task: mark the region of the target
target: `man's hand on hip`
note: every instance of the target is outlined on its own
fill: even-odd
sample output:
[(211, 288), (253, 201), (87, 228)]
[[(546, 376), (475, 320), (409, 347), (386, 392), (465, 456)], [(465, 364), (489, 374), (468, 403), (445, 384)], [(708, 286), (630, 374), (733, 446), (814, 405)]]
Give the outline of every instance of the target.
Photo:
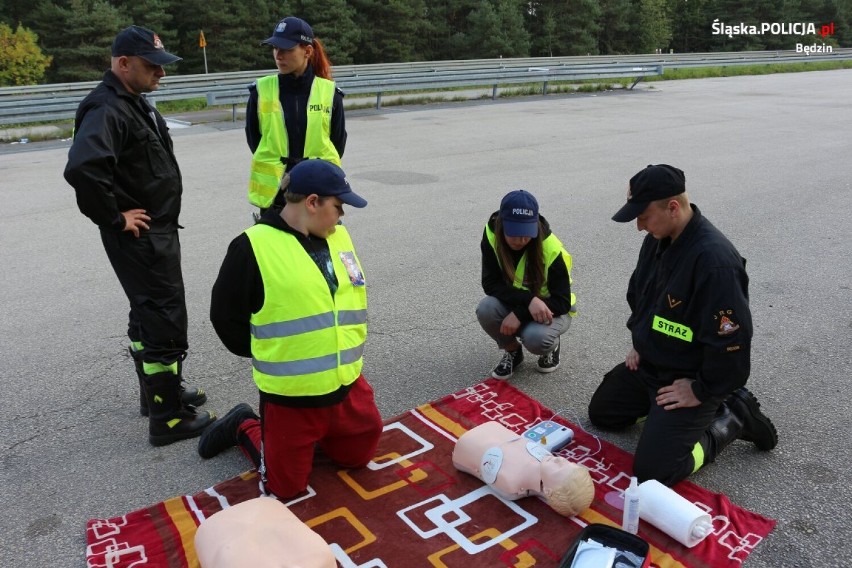
[(138, 238), (140, 234), (140, 229), (148, 230), (150, 218), (144, 209), (132, 209), (121, 213), (125, 221), (125, 226), (123, 231), (127, 231), (132, 232), (135, 237)]

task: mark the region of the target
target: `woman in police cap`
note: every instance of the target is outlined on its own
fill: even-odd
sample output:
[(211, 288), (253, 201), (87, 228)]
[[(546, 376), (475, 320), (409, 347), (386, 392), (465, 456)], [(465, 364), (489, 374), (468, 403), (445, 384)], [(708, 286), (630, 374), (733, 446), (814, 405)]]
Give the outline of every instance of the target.
[(486, 225), (481, 243), (482, 261), (482, 285), (486, 296), (477, 306), (477, 315), (480, 325), (502, 350), (500, 359), (490, 375), (504, 381), (512, 376), (515, 368), (523, 361), (523, 344), (531, 353), (539, 355), (536, 370), (543, 373), (555, 371), (559, 367), (560, 337), (570, 326), (570, 316), (575, 315), (575, 297), (571, 290), (571, 256), (552, 232), (546, 219), (540, 215), (537, 199), (527, 191), (517, 190), (504, 195), (499, 210), (491, 215)]
[(253, 154), (248, 196), (250, 202), (262, 209), (283, 207), (284, 202), (279, 193), (279, 183), (284, 173), (303, 159), (323, 159), (339, 166), (347, 138), (343, 104), (343, 95), (331, 79), (331, 65), (322, 45), (307, 22), (297, 17), (287, 17), (278, 22), (271, 36), (261, 43), (273, 47), (273, 55), (279, 74), (262, 77), (250, 87), (245, 130), (248, 144)]

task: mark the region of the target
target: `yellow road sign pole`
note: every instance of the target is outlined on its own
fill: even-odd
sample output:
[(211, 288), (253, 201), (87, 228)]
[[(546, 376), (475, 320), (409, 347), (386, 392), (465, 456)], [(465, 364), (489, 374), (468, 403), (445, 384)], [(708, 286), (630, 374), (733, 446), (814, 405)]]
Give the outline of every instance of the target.
[(206, 47), (207, 43), (204, 34), (203, 30), (200, 30), (199, 41), (199, 45), (203, 51), (204, 62), (205, 74), (208, 74), (208, 67), (206, 55)]

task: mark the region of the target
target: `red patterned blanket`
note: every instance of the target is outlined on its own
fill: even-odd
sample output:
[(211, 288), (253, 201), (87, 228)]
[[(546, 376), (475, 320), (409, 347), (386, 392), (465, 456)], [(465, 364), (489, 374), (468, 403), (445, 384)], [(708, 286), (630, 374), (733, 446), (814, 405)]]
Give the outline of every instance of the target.
[[(621, 511), (609, 503), (628, 485), (631, 455), (606, 442), (601, 442), (559, 417), (553, 419), (573, 427), (575, 440), (559, 454), (588, 468), (596, 484), (596, 497), (590, 509), (575, 518), (564, 518), (534, 496), (513, 502), (500, 499), (478, 479), (453, 469), (451, 452), (460, 434), (490, 419), (520, 433), (540, 419), (550, 419), (554, 413), (509, 384), (491, 379), (387, 421), (375, 460), (364, 470), (340, 470), (320, 458), (315, 465), (308, 494), (287, 503), (294, 513), (330, 543), (341, 566), (401, 567), (422, 566), (448, 567), (555, 566), (583, 527), (590, 523), (620, 524)], [(87, 559), (89, 567), (128, 568), (146, 566), (192, 568), (199, 566), (192, 541), (198, 524), (218, 510), (260, 495), (259, 480), (254, 472), (248, 472), (196, 494), (176, 497), (116, 518), (90, 520), (87, 524)], [(724, 568), (740, 566), (757, 544), (771, 532), (776, 522), (733, 505), (724, 495), (711, 493), (689, 482), (680, 482), (674, 490), (712, 515), (714, 533), (690, 550), (643, 521), (639, 535), (651, 544), (652, 567)]]

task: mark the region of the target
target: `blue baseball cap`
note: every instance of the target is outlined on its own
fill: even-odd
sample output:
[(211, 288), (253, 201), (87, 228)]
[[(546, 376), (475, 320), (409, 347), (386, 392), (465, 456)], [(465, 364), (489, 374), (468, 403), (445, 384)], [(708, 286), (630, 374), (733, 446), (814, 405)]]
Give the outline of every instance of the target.
[(362, 208), (367, 205), (367, 201), (353, 192), (342, 169), (333, 163), (319, 159), (310, 159), (299, 162), (289, 173), (289, 184), (286, 191), (306, 195), (315, 194), (322, 197), (331, 196), (337, 197), (344, 203), (357, 208)]
[(515, 190), (505, 195), (501, 202), (499, 214), (505, 235), (511, 237), (526, 237), (535, 238), (538, 234), (539, 209), (536, 197), (524, 190)]
[(269, 45), (281, 49), (288, 50), (300, 44), (305, 45), (313, 45), (314, 35), (311, 27), (302, 19), (295, 17), (288, 17), (279, 21), (274, 30), (272, 36), (261, 42), (261, 45)]

